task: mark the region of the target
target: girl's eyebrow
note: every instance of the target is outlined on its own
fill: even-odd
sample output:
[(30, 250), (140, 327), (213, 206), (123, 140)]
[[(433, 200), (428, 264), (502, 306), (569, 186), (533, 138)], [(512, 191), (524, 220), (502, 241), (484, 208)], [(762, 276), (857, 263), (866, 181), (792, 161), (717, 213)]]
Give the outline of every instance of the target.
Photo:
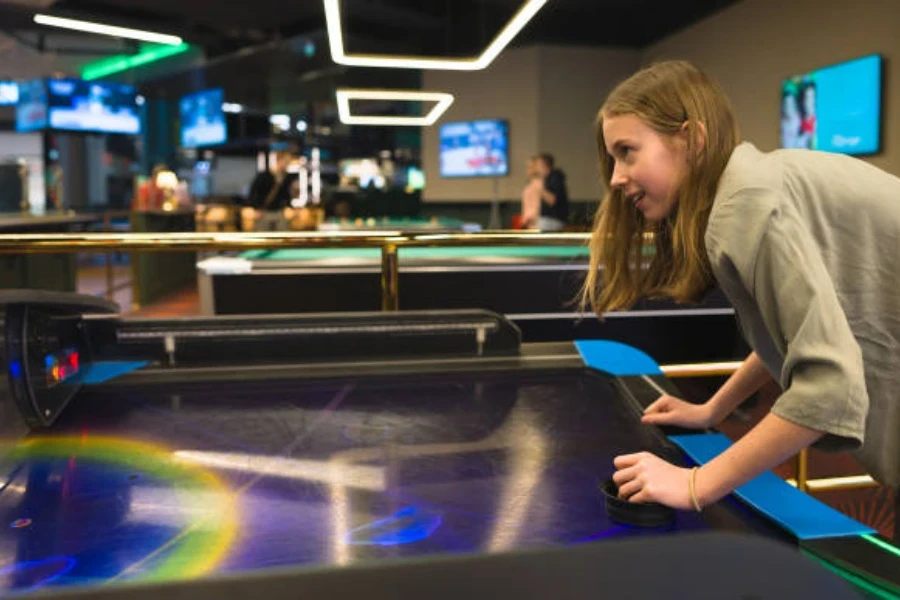
[(612, 147), (612, 152), (615, 153), (620, 152), (625, 146), (630, 145), (630, 142), (627, 140), (617, 140)]

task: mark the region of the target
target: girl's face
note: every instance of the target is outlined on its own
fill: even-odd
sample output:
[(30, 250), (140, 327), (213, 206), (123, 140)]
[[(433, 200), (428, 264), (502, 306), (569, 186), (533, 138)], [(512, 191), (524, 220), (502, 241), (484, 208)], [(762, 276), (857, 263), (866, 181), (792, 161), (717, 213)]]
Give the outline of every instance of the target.
[(662, 136), (633, 114), (626, 115), (604, 117), (602, 128), (607, 151), (615, 162), (610, 185), (621, 190), (625, 198), (651, 222), (661, 221), (671, 214), (677, 202), (676, 191), (687, 171), (686, 142), (681, 136)]

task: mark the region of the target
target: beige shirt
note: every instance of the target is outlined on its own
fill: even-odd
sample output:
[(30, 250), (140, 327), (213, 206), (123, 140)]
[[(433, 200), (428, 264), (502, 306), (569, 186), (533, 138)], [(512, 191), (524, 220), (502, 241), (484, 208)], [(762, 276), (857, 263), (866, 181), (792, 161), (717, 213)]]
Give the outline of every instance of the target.
[(783, 419), (827, 433), (817, 445), (822, 448), (857, 450), (859, 459), (871, 474), (887, 485), (900, 486), (900, 180), (860, 160), (841, 155), (801, 150), (781, 150), (765, 154), (746, 142), (735, 150), (722, 177), (706, 233), (706, 245), (716, 279), (733, 304), (748, 342), (784, 390), (772, 411)]

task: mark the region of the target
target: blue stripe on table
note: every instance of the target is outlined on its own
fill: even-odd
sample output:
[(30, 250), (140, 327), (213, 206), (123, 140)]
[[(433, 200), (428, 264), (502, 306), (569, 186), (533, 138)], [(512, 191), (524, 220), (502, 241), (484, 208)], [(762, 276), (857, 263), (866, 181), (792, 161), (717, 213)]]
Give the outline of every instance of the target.
[(662, 371), (657, 363), (645, 353), (637, 349), (622, 343), (606, 340), (579, 340), (574, 342), (586, 366), (617, 376), (661, 375)]
[[(792, 486), (769, 470), (736, 490), (734, 494), (741, 500), (802, 540), (808, 540), (832, 537), (844, 537), (875, 533), (873, 529), (856, 521)], [(697, 464), (706, 464), (731, 446), (731, 440), (723, 434), (713, 433), (670, 436), (670, 440), (681, 448)]]
[(147, 365), (149, 361), (105, 361), (92, 364), (82, 380), (84, 384), (97, 384), (107, 382), (120, 376), (137, 370)]

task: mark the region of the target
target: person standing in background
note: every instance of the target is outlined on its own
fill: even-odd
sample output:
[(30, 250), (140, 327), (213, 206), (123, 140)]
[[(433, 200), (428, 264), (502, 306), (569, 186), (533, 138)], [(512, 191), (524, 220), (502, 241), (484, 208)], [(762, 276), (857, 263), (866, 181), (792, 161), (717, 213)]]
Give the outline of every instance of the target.
[(297, 196), (299, 190), (297, 177), (288, 174), (288, 167), (293, 157), (290, 152), (280, 151), (275, 154), (275, 161), (269, 171), (258, 173), (251, 184), (248, 201), (248, 206), (241, 210), (242, 230), (249, 231), (259, 228), (266, 229), (287, 230), (288, 215), (282, 213), (290, 208), (291, 199)]
[(567, 225), (569, 202), (565, 174), (555, 167), (555, 159), (550, 153), (543, 153), (537, 158), (536, 165), (543, 184), (541, 194), (541, 209), (538, 227), (543, 231), (560, 231)]

